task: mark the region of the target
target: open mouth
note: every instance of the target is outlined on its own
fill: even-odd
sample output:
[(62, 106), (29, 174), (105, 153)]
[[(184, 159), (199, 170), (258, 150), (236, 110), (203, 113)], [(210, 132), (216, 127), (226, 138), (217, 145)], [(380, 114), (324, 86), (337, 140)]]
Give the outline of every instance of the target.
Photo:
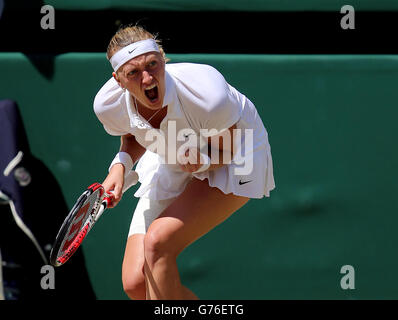
[(145, 94), (146, 96), (152, 103), (157, 102), (159, 96), (158, 92), (158, 88), (157, 85), (153, 84), (145, 89)]

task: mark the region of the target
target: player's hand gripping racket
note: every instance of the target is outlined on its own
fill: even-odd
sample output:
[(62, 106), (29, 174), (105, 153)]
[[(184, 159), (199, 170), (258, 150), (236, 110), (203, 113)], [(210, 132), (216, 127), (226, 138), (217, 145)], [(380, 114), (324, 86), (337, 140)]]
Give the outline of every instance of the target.
[[(81, 244), (88, 233), (101, 216), (104, 211), (113, 200), (114, 195), (106, 193), (102, 185), (98, 183), (94, 183), (80, 196), (64, 221), (58, 233), (50, 254), (50, 261), (53, 266), (59, 266), (64, 264), (76, 251)], [(138, 182), (138, 176), (135, 171), (131, 171), (131, 173), (125, 177), (124, 182), (123, 192)]]

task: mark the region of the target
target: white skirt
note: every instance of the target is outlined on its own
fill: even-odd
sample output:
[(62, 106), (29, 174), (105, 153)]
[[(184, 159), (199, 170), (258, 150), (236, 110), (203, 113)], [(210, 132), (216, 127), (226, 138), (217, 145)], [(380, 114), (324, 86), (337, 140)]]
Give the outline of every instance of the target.
[[(154, 200), (162, 200), (174, 198), (183, 192), (189, 181), (194, 177), (203, 180), (207, 178), (211, 187), (216, 187), (226, 194), (232, 193), (233, 194), (250, 198), (261, 198), (264, 196), (270, 197), (270, 193), (275, 187), (271, 149), (268, 139), (268, 134), (253, 104), (249, 100), (242, 112), (241, 117), (237, 124), (237, 129), (241, 129), (241, 144), (243, 148), (237, 151), (231, 163), (223, 166), (215, 170), (207, 171), (196, 174), (184, 172), (175, 165), (165, 164), (159, 155), (150, 151), (146, 151), (137, 164), (136, 170), (139, 176), (140, 188), (135, 192), (135, 197), (143, 198), (148, 198)], [(245, 129), (252, 133), (252, 141), (250, 144), (252, 147), (244, 149), (244, 144), (246, 137), (250, 134), (245, 134)]]

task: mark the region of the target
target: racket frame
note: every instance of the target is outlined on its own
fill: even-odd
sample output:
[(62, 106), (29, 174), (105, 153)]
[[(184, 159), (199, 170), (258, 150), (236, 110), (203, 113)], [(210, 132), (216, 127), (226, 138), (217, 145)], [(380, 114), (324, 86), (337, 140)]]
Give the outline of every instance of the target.
[[(50, 254), (50, 261), (52, 265), (57, 267), (62, 265), (69, 260), (69, 259), (77, 250), (93, 226), (99, 219), (105, 210), (112, 202), (114, 197), (113, 193), (106, 193), (102, 185), (98, 183), (94, 183), (88, 187), (86, 191), (80, 196), (64, 221), (58, 233)], [(84, 203), (89, 197), (93, 193), (99, 189), (100, 194), (99, 199), (89, 214), (87, 219), (74, 237), (73, 240), (66, 250), (64, 250), (62, 255), (58, 255), (66, 240), (65, 237), (70, 234), (70, 229), (72, 226), (73, 221), (82, 206), (82, 202)], [(123, 193), (138, 182), (139, 178), (137, 173), (132, 169), (125, 177), (123, 188)]]
[[(110, 202), (111, 195), (106, 194), (101, 184), (95, 183), (88, 187), (78, 199), (63, 223), (54, 243), (50, 256), (50, 261), (53, 266), (59, 266), (64, 264), (76, 251), (82, 243), (86, 236), (105, 209)], [(65, 250), (60, 254), (61, 249), (67, 240), (66, 237), (70, 233), (70, 229), (73, 225), (73, 222), (83, 205), (96, 190), (99, 190), (99, 196), (91, 210), (88, 214), (87, 218), (74, 237), (73, 240)]]

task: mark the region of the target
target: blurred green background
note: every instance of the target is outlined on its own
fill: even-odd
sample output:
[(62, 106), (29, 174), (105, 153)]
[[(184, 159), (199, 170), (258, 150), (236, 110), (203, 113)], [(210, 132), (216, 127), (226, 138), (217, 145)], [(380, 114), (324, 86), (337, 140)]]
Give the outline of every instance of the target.
[[(230, 83), (254, 102), (268, 131), (273, 155), (276, 187), (269, 198), (251, 201), (224, 223), (184, 251), (178, 259), (183, 283), (204, 299), (397, 299), (398, 259), (396, 255), (398, 202), (397, 198), (398, 160), (397, 141), (398, 57), (391, 55), (195, 55), (169, 54), (172, 63), (193, 62), (209, 64), (217, 68)], [(107, 135), (93, 112), (92, 105), (95, 94), (112, 73), (104, 53), (69, 53), (56, 56), (26, 56), (20, 53), (0, 53), (0, 99), (13, 99), (19, 104), (33, 154), (47, 165), (61, 185), (67, 203), (72, 206), (82, 187), (104, 178), (108, 167), (119, 147), (119, 138)], [(83, 246), (90, 278), (98, 299), (126, 299), (121, 282), (121, 266), (127, 234), (136, 199), (133, 195), (134, 187), (116, 208), (107, 212), (89, 235)], [(356, 272), (355, 290), (342, 290), (340, 285), (342, 265), (352, 265)]]

